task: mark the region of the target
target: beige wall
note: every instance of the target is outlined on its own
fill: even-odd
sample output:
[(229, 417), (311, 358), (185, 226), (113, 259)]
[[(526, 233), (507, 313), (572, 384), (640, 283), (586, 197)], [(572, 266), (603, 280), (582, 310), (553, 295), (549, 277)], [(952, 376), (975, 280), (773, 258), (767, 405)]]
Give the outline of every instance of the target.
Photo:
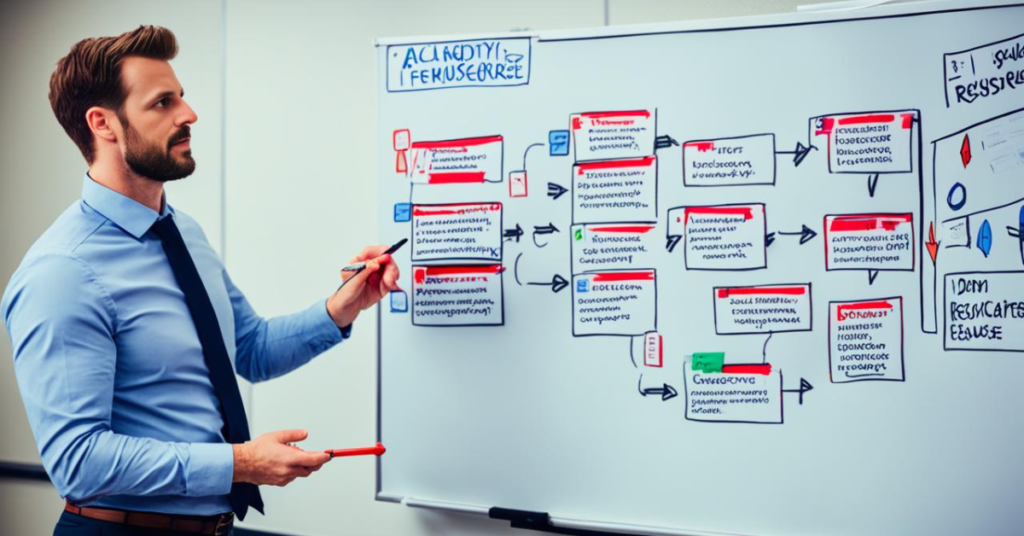
[[(233, 277), (261, 313), (270, 315), (293, 311), (325, 296), (336, 279), (336, 269), (367, 242), (375, 241), (376, 210), (371, 138), (375, 131), (374, 37), (577, 27), (626, 24), (791, 11), (806, 0), (751, 0), (722, 2), (683, 0), (526, 0), (510, 2), (460, 0), (418, 1), (183, 1), (175, 2), (40, 0), (0, 4), (0, 116), (7, 120), (0, 132), (0, 285), (4, 286), (30, 245), (60, 212), (78, 197), (84, 161), (56, 123), (46, 100), (47, 80), (56, 60), (82, 37), (117, 34), (141, 23), (166, 25), (177, 33), (182, 51), (173, 64), (200, 119), (194, 130), (193, 147), (199, 165), (196, 175), (169, 188), (170, 202), (198, 218), (216, 248), (224, 252)], [(372, 319), (361, 322), (356, 337), (291, 376), (254, 387), (251, 410), (254, 432), (310, 425), (318, 447), (364, 444), (375, 436), (374, 328)], [(266, 490), (270, 516), (251, 520), (252, 527), (307, 534), (527, 534), (485, 519), (422, 511), (373, 501), (374, 465), (369, 460), (331, 466), (312, 481)], [(62, 503), (48, 485), (0, 480), (0, 517), (15, 534), (48, 534)], [(0, 460), (36, 463), (38, 459), (14, 377), (9, 341), (4, 330), (0, 346)], [(335, 421), (322, 433), (303, 409), (322, 403), (323, 392), (337, 393)], [(303, 207), (308, 217), (298, 222), (275, 218), (275, 207), (282, 203)], [(323, 247), (312, 250), (289, 238), (299, 233)], [(285, 525), (274, 512), (285, 512), (304, 521)]]

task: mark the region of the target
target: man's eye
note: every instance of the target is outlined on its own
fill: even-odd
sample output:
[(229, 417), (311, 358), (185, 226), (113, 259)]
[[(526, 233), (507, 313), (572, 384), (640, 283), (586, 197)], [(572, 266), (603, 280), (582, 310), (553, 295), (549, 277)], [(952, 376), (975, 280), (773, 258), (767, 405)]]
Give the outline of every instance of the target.
[(165, 107), (169, 104), (169, 99), (165, 97), (165, 98), (159, 100), (155, 105), (155, 106), (160, 107)]

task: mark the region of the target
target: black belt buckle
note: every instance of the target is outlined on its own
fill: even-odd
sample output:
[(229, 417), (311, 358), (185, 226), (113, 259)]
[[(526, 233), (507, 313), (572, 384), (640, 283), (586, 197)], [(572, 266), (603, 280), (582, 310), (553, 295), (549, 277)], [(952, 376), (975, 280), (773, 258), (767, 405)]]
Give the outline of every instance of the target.
[(214, 536), (225, 536), (231, 532), (233, 526), (234, 512), (229, 512), (218, 517), (214, 530)]

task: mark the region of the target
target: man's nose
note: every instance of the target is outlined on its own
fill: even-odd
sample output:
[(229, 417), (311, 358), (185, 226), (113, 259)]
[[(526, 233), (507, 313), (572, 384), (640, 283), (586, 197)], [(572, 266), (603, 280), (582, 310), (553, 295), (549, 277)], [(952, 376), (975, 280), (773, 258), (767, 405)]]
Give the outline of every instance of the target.
[(178, 118), (177, 126), (189, 125), (195, 123), (198, 119), (197, 115), (193, 109), (184, 101), (182, 101), (183, 108), (181, 113)]

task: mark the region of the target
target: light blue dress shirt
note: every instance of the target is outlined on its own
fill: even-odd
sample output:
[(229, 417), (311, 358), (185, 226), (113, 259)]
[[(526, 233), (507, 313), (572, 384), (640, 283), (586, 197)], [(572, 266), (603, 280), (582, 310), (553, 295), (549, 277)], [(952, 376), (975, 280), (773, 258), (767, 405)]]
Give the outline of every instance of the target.
[(30, 249), (10, 281), (0, 305), (13, 346), (17, 380), (44, 466), (60, 495), (77, 505), (177, 514), (210, 515), (232, 510), (227, 499), (233, 476), (233, 450), (222, 438), (222, 417), (193, 321), (158, 237), (148, 229), (159, 218), (174, 217), (214, 306), (228, 352), (237, 373), (253, 383), (286, 374), (339, 342), (344, 337), (320, 300), (301, 313), (266, 320), (258, 316), (232, 281), (196, 221), (166, 204), (160, 214), (91, 180), (86, 173), (81, 200), (67, 209)]

